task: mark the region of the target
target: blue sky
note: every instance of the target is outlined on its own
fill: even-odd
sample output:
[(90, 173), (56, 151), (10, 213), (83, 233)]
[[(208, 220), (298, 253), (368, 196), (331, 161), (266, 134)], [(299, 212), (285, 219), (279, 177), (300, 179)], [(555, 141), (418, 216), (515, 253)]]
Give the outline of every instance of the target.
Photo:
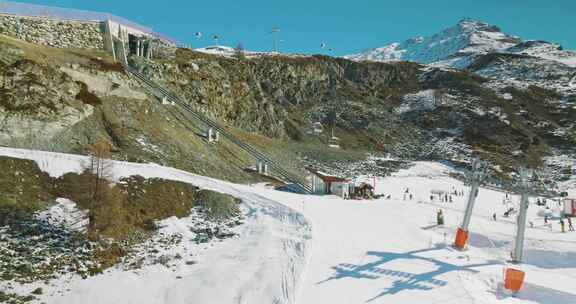
[[(327, 49), (320, 49), (321, 42), (334, 49), (333, 55), (348, 54), (421, 35), (430, 35), (454, 24), (465, 16), (500, 26), (505, 32), (520, 36), (525, 39), (538, 39), (560, 43), (567, 49), (576, 49), (576, 0), (363, 0), (352, 1), (336, 0), (329, 1), (321, 0), (227, 0), (179, 1), (173, 0), (151, 1), (116, 0), (54, 0), (38, 1), (30, 0), (21, 2), (108, 12), (149, 26), (182, 42), (197, 47), (212, 45), (211, 35), (217, 34), (221, 37), (220, 44), (235, 46), (240, 42), (249, 50), (271, 50), (273, 41), (269, 33), (272, 27), (280, 27), (281, 51), (304, 53), (328, 53)], [(203, 32), (203, 38), (197, 40), (194, 36), (194, 32)]]

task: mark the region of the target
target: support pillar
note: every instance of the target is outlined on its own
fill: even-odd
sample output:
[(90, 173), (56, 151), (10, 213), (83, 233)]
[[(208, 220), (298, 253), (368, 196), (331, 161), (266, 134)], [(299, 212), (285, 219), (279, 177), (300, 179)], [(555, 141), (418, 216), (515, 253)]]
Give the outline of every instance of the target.
[(257, 171), (258, 173), (262, 173), (262, 162), (258, 161), (257, 164)]
[(475, 201), (478, 195), (480, 183), (481, 183), (485, 175), (483, 163), (476, 157), (472, 162), (472, 172), (469, 181), (471, 185), (463, 220), (461, 226), (458, 228), (457, 233), (455, 238), (454, 247), (461, 250), (465, 249), (468, 242), (469, 236), (469, 227), (474, 207)]
[[(523, 262), (523, 251), (525, 235), (527, 212), (529, 205), (529, 193), (532, 186), (530, 178), (531, 172), (525, 168), (520, 168), (520, 182), (519, 189), (521, 193), (521, 198), (518, 217), (517, 215), (517, 228), (514, 246), (514, 250), (512, 253), (512, 263), (519, 264)], [(505, 288), (513, 292), (517, 292), (522, 288), (525, 277), (525, 272), (521, 270), (512, 268), (507, 268), (505, 271), (505, 280), (504, 284)]]
[(526, 223), (528, 206), (529, 206), (528, 194), (524, 192), (521, 196), (520, 208), (519, 213), (517, 219), (517, 228), (516, 237), (513, 255), (512, 255), (514, 263), (521, 263), (523, 259), (523, 248), (525, 236)]
[(213, 130), (214, 129), (210, 128), (208, 130), (207, 136), (208, 142), (212, 142), (213, 140)]
[(529, 178), (530, 172), (526, 169), (522, 168), (520, 171), (521, 185), (521, 198), (519, 212), (517, 219), (517, 227), (515, 243), (514, 247), (514, 251), (512, 255), (512, 261), (515, 263), (521, 263), (523, 259), (523, 248), (525, 236), (526, 222), (527, 216), (527, 212), (529, 205), (529, 197), (530, 183)]

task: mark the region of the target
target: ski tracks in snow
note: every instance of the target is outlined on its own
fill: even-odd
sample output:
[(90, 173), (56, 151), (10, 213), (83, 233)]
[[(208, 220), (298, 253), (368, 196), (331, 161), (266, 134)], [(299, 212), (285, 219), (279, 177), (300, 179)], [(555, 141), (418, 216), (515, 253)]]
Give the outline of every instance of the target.
[[(113, 172), (114, 180), (131, 175), (138, 175), (148, 178), (160, 178), (190, 183), (201, 188), (228, 194), (243, 200), (244, 206), (248, 211), (239, 238), (230, 240), (209, 249), (203, 255), (202, 261), (189, 270), (185, 270), (180, 280), (173, 283), (159, 282), (153, 290), (142, 290), (143, 293), (151, 292), (149, 299), (155, 303), (177, 304), (182, 303), (232, 303), (243, 304), (262, 303), (295, 304), (298, 288), (302, 278), (307, 259), (307, 247), (311, 238), (311, 225), (301, 213), (275, 200), (277, 192), (270, 190), (235, 184), (193, 174), (185, 171), (153, 164), (144, 164), (113, 161)], [(88, 157), (77, 155), (0, 147), (0, 155), (36, 161), (40, 168), (53, 176), (59, 176), (68, 172), (80, 172)], [(269, 191), (266, 196), (260, 195), (264, 191)]]

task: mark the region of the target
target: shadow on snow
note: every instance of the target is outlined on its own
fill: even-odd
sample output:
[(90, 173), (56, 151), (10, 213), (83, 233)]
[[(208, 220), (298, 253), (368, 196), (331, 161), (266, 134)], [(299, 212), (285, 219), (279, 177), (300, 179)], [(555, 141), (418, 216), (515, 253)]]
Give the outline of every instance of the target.
[[(434, 258), (417, 255), (422, 253), (440, 250), (446, 247), (438, 244), (431, 248), (411, 251), (402, 253), (368, 251), (366, 255), (379, 258), (378, 260), (361, 265), (342, 263), (333, 267), (335, 273), (330, 277), (316, 284), (322, 284), (334, 280), (345, 278), (370, 279), (377, 279), (385, 276), (390, 277), (397, 278), (390, 287), (372, 298), (365, 301), (370, 302), (386, 295), (392, 295), (402, 291), (415, 290), (430, 290), (434, 288), (446, 286), (449, 283), (436, 277), (454, 271), (465, 271), (474, 273), (479, 272), (473, 268), (491, 265), (502, 264), (498, 261), (489, 261), (482, 263), (463, 265), (459, 265), (451, 264)], [(422, 273), (414, 273), (388, 269), (381, 267), (387, 263), (396, 260), (417, 260), (429, 262), (437, 266), (435, 270)]]
[(496, 297), (501, 300), (511, 297), (518, 299), (523, 300), (544, 304), (561, 303), (576, 303), (576, 295), (553, 289), (533, 284), (525, 283), (521, 291), (513, 295), (509, 295), (508, 293), (500, 283), (498, 289), (496, 293)]

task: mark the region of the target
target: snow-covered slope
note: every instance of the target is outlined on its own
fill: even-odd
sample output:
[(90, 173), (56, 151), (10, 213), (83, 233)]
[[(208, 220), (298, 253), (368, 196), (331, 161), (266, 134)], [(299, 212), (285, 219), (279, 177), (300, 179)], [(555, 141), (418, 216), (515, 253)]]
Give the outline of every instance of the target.
[(560, 45), (543, 41), (538, 41), (532, 40), (521, 43), (506, 50), (506, 52), (517, 54), (527, 55), (539, 58), (546, 59), (559, 62), (572, 67), (576, 67), (576, 52), (574, 51), (564, 50)]
[[(310, 227), (308, 221), (299, 213), (261, 194), (268, 191), (244, 185), (238, 185), (154, 164), (144, 164), (114, 161), (112, 165), (113, 180), (132, 175), (138, 175), (148, 178), (154, 177), (190, 183), (202, 188), (232, 195), (243, 200), (247, 214), (245, 223), (237, 232), (241, 237), (229, 240), (217, 246), (199, 247), (190, 238), (189, 219), (172, 218), (162, 221), (163, 230), (179, 231), (186, 240), (180, 248), (167, 249), (166, 254), (179, 253), (183, 258), (170, 268), (160, 265), (148, 265), (137, 271), (126, 271), (114, 268), (101, 275), (84, 279), (78, 276), (65, 276), (53, 281), (47, 286), (41, 283), (21, 285), (0, 280), (0, 292), (16, 292), (28, 294), (40, 285), (44, 291), (40, 298), (45, 303), (69, 304), (84, 303), (88, 304), (131, 303), (169, 304), (190, 303), (267, 303), (294, 304), (299, 280), (304, 266), (307, 241), (310, 237)], [(0, 156), (34, 160), (43, 171), (55, 177), (71, 172), (79, 172), (88, 160), (85, 156), (0, 147)], [(190, 258), (198, 263), (192, 265), (185, 264)]]
[[(40, 298), (45, 303), (234, 303), (245, 304), (296, 303), (306, 304), (317, 303), (347, 304), (354, 303), (456, 303), (508, 304), (525, 303), (553, 304), (576, 303), (576, 244), (573, 233), (560, 233), (558, 221), (558, 204), (549, 200), (550, 210), (530, 204), (528, 220), (534, 224), (526, 233), (525, 264), (514, 266), (507, 263), (515, 231), (515, 217), (501, 217), (509, 207), (517, 207), (519, 199), (516, 195), (504, 202), (504, 193), (484, 188), (480, 190), (471, 226), (470, 248), (464, 252), (454, 250), (450, 245), (454, 237), (454, 232), (462, 217), (466, 196), (453, 195), (453, 204), (430, 199), (431, 193), (448, 192), (467, 188), (460, 182), (448, 176), (455, 171), (448, 166), (431, 162), (416, 162), (413, 166), (389, 177), (376, 179), (376, 192), (391, 195), (390, 199), (367, 201), (346, 200), (333, 196), (302, 195), (276, 191), (260, 185), (252, 186), (232, 184), (156, 165), (113, 162), (117, 174), (137, 174), (187, 181), (206, 188), (231, 194), (243, 198), (251, 208), (245, 229), (236, 240), (208, 249), (194, 266), (181, 265), (173, 271), (157, 267), (147, 267), (136, 273), (112, 270), (98, 276), (64, 283), (61, 294), (48, 289)], [(55, 168), (61, 165), (73, 170), (84, 157), (42, 152), (0, 148), (0, 154), (35, 160), (45, 168)], [(526, 272), (526, 282), (522, 291), (511, 298), (502, 288), (502, 271), (507, 267), (520, 268)], [(438, 209), (444, 210), (446, 225), (442, 227), (435, 225), (435, 214)], [(543, 214), (551, 214), (550, 226), (544, 223)], [(412, 201), (404, 195), (406, 189), (413, 195)], [(33, 290), (34, 286), (19, 286), (21, 290)], [(492, 220), (492, 213), (497, 213), (497, 221)]]
[(576, 66), (576, 52), (563, 50), (559, 45), (542, 41), (523, 41), (519, 38), (502, 32), (497, 26), (474, 20), (464, 19), (454, 26), (446, 29), (439, 33), (428, 37), (418, 37), (409, 39), (401, 43), (393, 43), (384, 47), (367, 50), (357, 54), (345, 56), (345, 58), (356, 60), (387, 61), (395, 61), (402, 60), (448, 67), (462, 68), (468, 66), (479, 55), (495, 52), (522, 54), (555, 61), (571, 66)]
[(484, 53), (509, 48), (521, 42), (519, 38), (502, 33), (498, 27), (477, 21), (465, 19), (459, 22), (458, 24), (430, 37), (418, 37), (410, 39), (402, 43), (394, 43), (386, 47), (369, 50), (358, 54), (346, 56), (344, 57), (355, 60), (374, 60), (378, 61), (403, 60), (418, 62), (427, 64), (449, 59), (453, 57), (461, 57), (473, 54)]

